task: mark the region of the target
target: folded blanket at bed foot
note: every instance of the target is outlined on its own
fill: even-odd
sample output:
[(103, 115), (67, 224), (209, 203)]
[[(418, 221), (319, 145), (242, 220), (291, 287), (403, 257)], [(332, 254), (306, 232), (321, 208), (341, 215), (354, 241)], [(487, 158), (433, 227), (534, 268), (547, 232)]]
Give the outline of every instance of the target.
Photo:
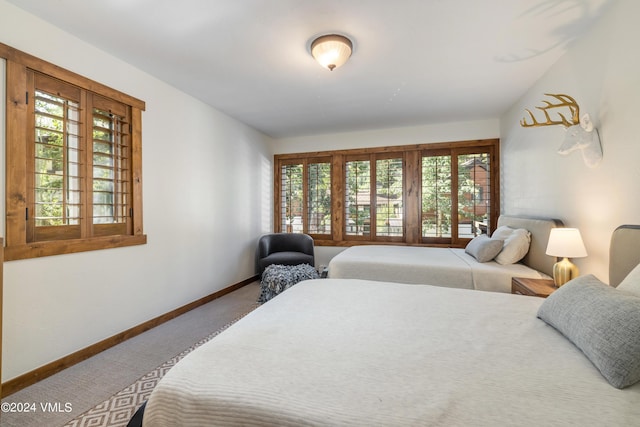
[(261, 281), (261, 292), (257, 302), (264, 303), (290, 287), (304, 280), (315, 279), (319, 278), (319, 274), (315, 268), (308, 264), (303, 264), (291, 266), (274, 264), (267, 267), (263, 273)]

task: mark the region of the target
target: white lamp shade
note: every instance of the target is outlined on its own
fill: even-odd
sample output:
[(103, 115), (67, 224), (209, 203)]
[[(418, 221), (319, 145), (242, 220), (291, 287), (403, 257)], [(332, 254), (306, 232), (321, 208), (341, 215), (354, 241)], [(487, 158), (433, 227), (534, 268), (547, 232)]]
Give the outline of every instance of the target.
[(319, 37), (311, 43), (311, 53), (312, 55), (320, 65), (332, 71), (334, 69), (344, 64), (352, 54), (352, 42), (347, 38), (340, 35), (331, 34)]
[(547, 247), (546, 254), (551, 256), (571, 258), (582, 257), (587, 257), (587, 252), (579, 230), (575, 228), (553, 228), (551, 230)]

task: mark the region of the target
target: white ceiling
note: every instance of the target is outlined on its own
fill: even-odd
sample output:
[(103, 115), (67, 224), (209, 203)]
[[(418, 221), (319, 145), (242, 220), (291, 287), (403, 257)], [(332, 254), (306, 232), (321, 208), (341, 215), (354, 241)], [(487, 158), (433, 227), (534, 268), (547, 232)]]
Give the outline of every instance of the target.
[[(273, 137), (283, 137), (437, 123), (497, 118), (521, 96), (603, 12), (612, 0), (228, 0), (7, 0), (18, 6), (194, 96), (233, 117)], [(355, 45), (352, 57), (344, 66), (331, 72), (320, 67), (309, 54), (309, 45), (315, 36), (335, 32), (349, 36)]]

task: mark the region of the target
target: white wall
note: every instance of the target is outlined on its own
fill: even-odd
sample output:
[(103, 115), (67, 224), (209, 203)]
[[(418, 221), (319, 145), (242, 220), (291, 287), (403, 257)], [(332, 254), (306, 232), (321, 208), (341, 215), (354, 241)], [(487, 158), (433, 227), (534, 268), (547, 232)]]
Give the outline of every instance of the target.
[(499, 137), (499, 119), (467, 122), (459, 122), (407, 127), (392, 128), (354, 132), (348, 132), (300, 137), (284, 138), (274, 141), (274, 153), (278, 154), (347, 149), (432, 143), (497, 138)]
[[(15, 7), (0, 0), (0, 41), (14, 47), (146, 101), (146, 110), (143, 114), (143, 173), (144, 229), (149, 238), (147, 245), (9, 262), (4, 265), (3, 382), (190, 302), (255, 275), (254, 257), (257, 238), (272, 227), (272, 156), (269, 138), (205, 105), (199, 101)], [(4, 151), (0, 150), (0, 188), (4, 188)]]
[[(640, 114), (640, 55), (637, 44), (640, 39), (640, 28), (637, 21), (640, 16), (640, 2), (633, 0), (619, 0), (586, 36), (570, 47), (569, 51), (501, 118), (502, 164), (502, 211), (514, 214), (531, 214), (561, 218), (566, 226), (577, 227), (581, 230), (589, 256), (575, 261), (583, 273), (592, 273), (608, 283), (608, 246), (612, 231), (619, 225), (625, 223), (640, 224), (640, 201), (637, 185), (640, 180), (640, 129), (638, 125)], [(524, 129), (517, 124), (524, 115), (524, 109), (540, 105), (545, 93), (565, 93), (574, 97), (581, 106), (581, 113), (589, 113), (600, 132), (604, 154), (602, 163), (596, 168), (586, 167), (578, 151), (564, 157), (556, 153), (564, 138), (562, 126)]]

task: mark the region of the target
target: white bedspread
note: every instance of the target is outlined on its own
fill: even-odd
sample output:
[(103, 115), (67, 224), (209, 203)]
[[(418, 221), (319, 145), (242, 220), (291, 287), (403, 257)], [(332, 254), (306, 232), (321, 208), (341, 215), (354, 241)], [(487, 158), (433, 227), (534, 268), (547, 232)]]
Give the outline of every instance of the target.
[(299, 283), (254, 311), (208, 343), (188, 355), (166, 374), (152, 393), (143, 418), (145, 427), (270, 425), (277, 426), (413, 426), (636, 426), (640, 418), (640, 383), (621, 391), (609, 385), (583, 354), (566, 339), (535, 316), (542, 299), (491, 292), (476, 292), (438, 287), (352, 280), (320, 279)]
[(353, 278), (413, 284), (426, 284), (439, 286), (502, 292), (511, 292), (511, 277), (551, 278), (545, 274), (519, 263), (510, 265), (501, 265), (493, 261), (481, 263), (466, 253), (463, 249), (405, 246), (364, 245), (351, 247), (336, 255), (329, 263), (329, 278)]

